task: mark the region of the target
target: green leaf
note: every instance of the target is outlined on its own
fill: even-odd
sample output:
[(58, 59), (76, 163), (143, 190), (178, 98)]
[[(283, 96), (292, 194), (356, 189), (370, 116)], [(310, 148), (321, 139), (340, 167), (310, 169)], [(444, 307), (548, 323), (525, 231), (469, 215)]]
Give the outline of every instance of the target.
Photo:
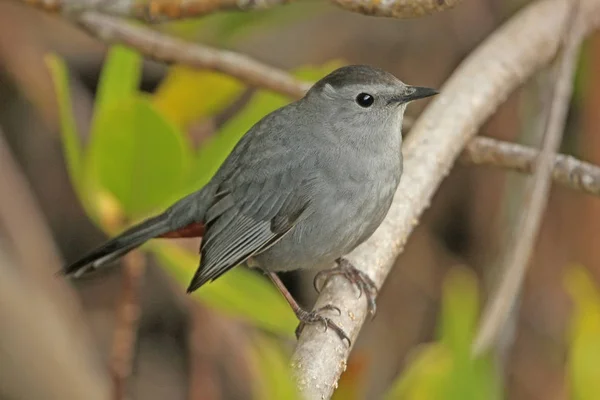
[(264, 335), (255, 335), (252, 350), (255, 366), (254, 370), (258, 372), (259, 378), (254, 398), (259, 399), (279, 399), (292, 400), (300, 398), (294, 382), (292, 372), (289, 363), (289, 356), (283, 350), (277, 341)]
[(430, 344), (420, 351), (403, 376), (393, 385), (388, 399), (448, 399), (475, 400), (484, 399), (493, 400), (502, 398), (502, 390), (496, 377), (491, 356), (487, 355), (476, 359), (471, 358), (470, 348), (474, 335), (479, 307), (477, 281), (472, 271), (460, 268), (456, 268), (450, 271), (444, 282), (443, 289), (441, 318), (439, 328), (442, 338), (436, 343)]
[[(192, 170), (191, 182), (193, 188), (197, 188), (206, 184), (211, 178), (243, 135), (255, 124), (267, 114), (289, 103), (290, 99), (282, 95), (268, 91), (261, 90), (254, 94), (245, 107), (222, 127), (217, 134), (210, 138), (198, 150)], [(294, 75), (302, 80), (315, 81), (342, 65), (342, 61), (334, 60), (320, 67), (302, 67), (295, 71)]]
[(452, 373), (453, 365), (453, 361), (451, 353), (445, 345), (440, 343), (432, 343), (423, 345), (416, 350), (412, 361), (400, 377), (395, 381), (385, 397), (386, 400), (431, 400), (454, 399), (445, 395), (445, 391)]
[(443, 284), (440, 329), (441, 339), (455, 355), (460, 356), (462, 360), (470, 357), (470, 347), (475, 331), (478, 316), (479, 308), (478, 288), (476, 278), (471, 271), (461, 268), (455, 268), (449, 272)]
[(239, 80), (223, 74), (206, 70), (198, 70), (183, 66), (170, 67), (169, 72), (156, 91), (153, 97), (153, 104), (164, 116), (177, 126), (183, 128), (191, 123), (219, 112), (233, 101), (245, 88)]
[[(104, 113), (105, 109), (112, 109), (118, 104), (128, 100), (137, 95), (138, 90), (141, 77), (141, 71), (142, 57), (136, 52), (126, 47), (120, 45), (116, 45), (111, 47), (107, 54), (106, 59), (101, 72), (95, 106), (95, 117)], [(93, 130), (97, 130), (94, 126)]]
[(441, 337), (440, 341), (451, 351), (454, 365), (446, 392), (449, 399), (458, 398), (467, 400), (488, 399), (500, 399), (500, 393), (490, 354), (473, 360), (471, 353), (471, 346), (475, 333), (479, 309), (479, 301), (477, 279), (471, 270), (463, 268), (454, 268), (448, 274), (443, 285), (441, 322), (440, 327)]
[(53, 81), (57, 97), (59, 108), (61, 128), (61, 134), (63, 149), (67, 163), (67, 166), (70, 178), (81, 201), (83, 200), (83, 186), (81, 181), (83, 174), (83, 160), (82, 147), (76, 125), (75, 118), (73, 114), (72, 102), (70, 92), (68, 70), (63, 60), (58, 55), (50, 54), (45, 57), (46, 64), (50, 71)]
[[(213, 307), (229, 314), (244, 318), (264, 329), (277, 334), (292, 337), (297, 321), (290, 307), (278, 291), (268, 280), (245, 267), (236, 267), (229, 271), (218, 279), (203, 286), (193, 293), (194, 297)], [(176, 280), (187, 288), (199, 263), (199, 256), (167, 243), (162, 243), (151, 246), (153, 251)]]
[(191, 156), (182, 134), (159, 114), (154, 109), (149, 101), (142, 97), (134, 97), (104, 109), (96, 118), (96, 124), (90, 142), (88, 166), (91, 175), (90, 179), (98, 183), (98, 190), (105, 190), (111, 193), (120, 204), (125, 214), (134, 219), (144, 216), (148, 213), (167, 206), (180, 194), (184, 180), (187, 175)]
[(572, 400), (588, 400), (597, 399), (600, 392), (600, 369), (597, 364), (600, 359), (600, 293), (589, 274), (583, 267), (573, 266), (568, 269), (565, 279), (565, 284), (574, 304), (573, 315), (570, 322), (568, 340), (568, 349), (567, 372), (569, 389)]

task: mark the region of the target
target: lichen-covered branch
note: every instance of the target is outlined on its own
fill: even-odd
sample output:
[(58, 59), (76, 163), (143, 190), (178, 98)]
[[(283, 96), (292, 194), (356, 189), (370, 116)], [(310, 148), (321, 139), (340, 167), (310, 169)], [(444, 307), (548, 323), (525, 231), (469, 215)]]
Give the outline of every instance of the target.
[(291, 2), (293, 0), (151, 0), (146, 4), (137, 8), (134, 12), (136, 17), (151, 22), (160, 22), (170, 20), (174, 20), (201, 16), (220, 11), (237, 11), (264, 10)]
[(97, 11), (103, 14), (136, 19), (151, 23), (199, 17), (220, 11), (238, 11), (261, 10), (288, 3), (293, 0), (150, 0), (146, 1), (128, 0), (18, 0), (51, 13), (73, 14), (85, 11)]
[(445, 10), (454, 7), (463, 0), (385, 0), (381, 1), (373, 0), (333, 0), (337, 5), (349, 11), (370, 15), (382, 17), (391, 17), (401, 19), (406, 19), (424, 16)]
[[(368, 274), (380, 288), (397, 257), (440, 183), (447, 174), (463, 148), (481, 126), (513, 90), (554, 57), (559, 46), (560, 38), (555, 28), (564, 25), (569, 9), (567, 0), (546, 0), (527, 7), (494, 33), (465, 60), (441, 89), (441, 93), (427, 108), (417, 121), (404, 147), (405, 171), (392, 206), (385, 220), (372, 237), (347, 257), (357, 267)], [(332, 395), (340, 375), (345, 369), (350, 349), (331, 331), (324, 332), (320, 326), (307, 326), (301, 335), (292, 362), (300, 389), (306, 399), (327, 399)], [(342, 316), (332, 314), (331, 318), (355, 341), (366, 316), (366, 304), (364, 298), (357, 298), (355, 289), (342, 278), (333, 277), (314, 304), (316, 308), (332, 303), (342, 310)], [(600, 23), (600, 0), (581, 0), (581, 28), (587, 32)]]
[[(490, 166), (513, 170), (524, 173), (531, 174), (534, 169), (534, 164), (539, 152), (532, 148), (513, 143), (500, 141), (484, 137), (477, 137), (470, 141), (463, 151), (460, 157), (461, 163), (468, 165)], [(577, 159), (569, 155), (558, 154), (555, 158), (552, 173), (552, 177), (556, 183), (596, 196), (600, 196), (600, 167)]]
[[(68, 14), (84, 11), (96, 11), (111, 15), (142, 20), (148, 22), (160, 22), (198, 17), (221, 11), (238, 11), (263, 10), (292, 2), (292, 0), (150, 0), (146, 1), (126, 0), (19, 0), (50, 12), (59, 12)], [(419, 17), (452, 8), (462, 0), (332, 0), (333, 3), (346, 10), (363, 14), (404, 19)]]

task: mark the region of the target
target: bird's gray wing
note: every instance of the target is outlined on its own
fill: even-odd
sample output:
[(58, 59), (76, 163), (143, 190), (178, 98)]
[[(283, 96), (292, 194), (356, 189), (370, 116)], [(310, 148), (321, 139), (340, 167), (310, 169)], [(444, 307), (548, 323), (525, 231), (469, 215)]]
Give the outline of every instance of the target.
[(187, 291), (193, 291), (205, 283), (217, 278), (230, 269), (274, 244), (289, 231), (303, 216), (307, 215), (310, 203), (310, 193), (316, 179), (310, 172), (315, 170), (309, 165), (314, 165), (314, 157), (307, 152), (298, 152), (283, 140), (271, 141), (271, 146), (264, 146), (266, 135), (256, 135), (258, 140), (249, 142), (240, 150), (231, 154), (236, 158), (227, 160), (220, 177), (221, 182), (212, 205), (208, 210), (205, 219), (206, 232), (201, 245), (201, 264)]
[(304, 195), (302, 187), (280, 186), (281, 176), (275, 176), (262, 182), (252, 182), (232, 190), (222, 190), (214, 204), (208, 211), (205, 223), (206, 231), (201, 248), (201, 264), (188, 290), (193, 291), (208, 281), (216, 279), (230, 269), (274, 244), (288, 232), (305, 214), (310, 202), (308, 196)]

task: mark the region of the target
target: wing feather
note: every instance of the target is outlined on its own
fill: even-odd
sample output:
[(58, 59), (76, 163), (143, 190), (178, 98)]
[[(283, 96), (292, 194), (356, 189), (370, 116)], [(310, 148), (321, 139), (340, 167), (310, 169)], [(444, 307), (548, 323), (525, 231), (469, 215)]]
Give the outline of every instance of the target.
[(308, 203), (300, 204), (303, 199), (289, 200), (295, 196), (291, 190), (281, 190), (272, 192), (267, 195), (259, 195), (261, 202), (254, 199), (249, 199), (253, 205), (244, 212), (240, 211), (241, 206), (234, 203), (231, 199), (232, 195), (226, 195), (216, 202), (212, 209), (208, 209), (207, 228), (201, 247), (201, 264), (188, 289), (189, 293), (207, 282), (214, 280), (233, 267), (245, 261), (253, 255), (259, 253), (270, 246), (286, 234), (296, 224)]
[[(230, 269), (246, 260), (282, 237), (293, 226), (289, 226), (285, 232), (274, 232), (271, 228), (271, 221), (259, 221), (240, 213), (236, 209), (228, 211), (236, 214), (227, 225), (216, 231), (217, 235), (208, 237), (201, 247), (201, 264), (187, 291), (193, 291), (205, 283), (214, 280)], [(222, 221), (230, 221), (228, 217)]]
[[(293, 146), (285, 136), (280, 134), (290, 128), (291, 121), (276, 114), (271, 114), (252, 128), (252, 132), (247, 133), (234, 149), (216, 175), (220, 182), (213, 204), (206, 213), (206, 231), (201, 244), (201, 263), (187, 291), (193, 291), (206, 282), (216, 279), (223, 273), (273, 245), (294, 227), (308, 211), (315, 171), (316, 155), (314, 146)], [(266, 140), (270, 146), (265, 146)]]

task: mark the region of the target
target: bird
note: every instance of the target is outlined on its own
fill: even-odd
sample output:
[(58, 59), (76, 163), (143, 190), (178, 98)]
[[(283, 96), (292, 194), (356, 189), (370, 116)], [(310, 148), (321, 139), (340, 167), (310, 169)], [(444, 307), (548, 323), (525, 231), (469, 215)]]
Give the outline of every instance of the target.
[(341, 274), (356, 285), (361, 294), (365, 293), (370, 314), (374, 315), (377, 288), (368, 275), (358, 270), (344, 257), (373, 234), (387, 214), (400, 181), (403, 169), (401, 148), (403, 115), (409, 102), (438, 94), (436, 89), (407, 85), (390, 73), (370, 65), (347, 65), (333, 71), (315, 83), (302, 98), (267, 114), (245, 133), (207, 184), (179, 200), (162, 212), (135, 225), (62, 269), (64, 275), (77, 278), (112, 262), (148, 241), (156, 238), (201, 237), (199, 266), (186, 291), (191, 293), (240, 264), (261, 269), (273, 282), (287, 300), (299, 321), (297, 337), (306, 324), (321, 323), (335, 331), (341, 339), (350, 343), (348, 335), (329, 318), (322, 315), (325, 310), (341, 311), (332, 304), (309, 312), (298, 305), (276, 273), (295, 270), (319, 271), (315, 278), (315, 289), (320, 290), (317, 282)]

